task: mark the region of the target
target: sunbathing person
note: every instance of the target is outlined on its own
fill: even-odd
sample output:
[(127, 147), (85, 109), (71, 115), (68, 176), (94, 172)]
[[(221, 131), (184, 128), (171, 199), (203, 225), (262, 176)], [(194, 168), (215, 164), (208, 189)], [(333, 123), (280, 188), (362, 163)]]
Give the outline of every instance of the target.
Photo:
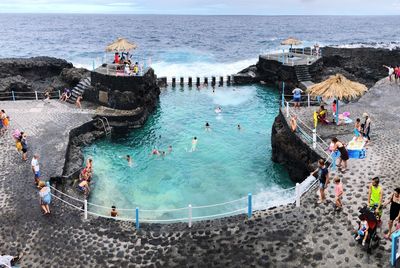
[(324, 105), (321, 105), (319, 109), (318, 108), (318, 113), (317, 115), (318, 121), (325, 124), (329, 124), (330, 123), (327, 119), (327, 109), (325, 109)]

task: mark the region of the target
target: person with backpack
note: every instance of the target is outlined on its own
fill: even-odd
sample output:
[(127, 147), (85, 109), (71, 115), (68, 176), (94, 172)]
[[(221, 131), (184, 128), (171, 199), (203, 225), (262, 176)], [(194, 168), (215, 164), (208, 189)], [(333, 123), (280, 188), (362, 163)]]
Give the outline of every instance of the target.
[(45, 183), (44, 181), (40, 181), (39, 183), (39, 187), (40, 205), (43, 211), (43, 215), (50, 214), (50, 211), (49, 206), (51, 202), (51, 193), (49, 185), (49, 182)]

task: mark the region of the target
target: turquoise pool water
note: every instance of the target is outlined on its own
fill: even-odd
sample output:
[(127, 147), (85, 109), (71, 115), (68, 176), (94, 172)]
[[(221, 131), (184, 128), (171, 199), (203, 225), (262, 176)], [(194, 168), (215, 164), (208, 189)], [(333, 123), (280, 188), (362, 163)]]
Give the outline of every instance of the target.
[[(161, 92), (159, 106), (154, 114), (149, 118), (144, 127), (133, 131), (128, 136), (101, 140), (85, 148), (84, 155), (94, 159), (94, 183), (89, 202), (107, 207), (117, 206), (117, 209), (138, 207), (142, 210), (141, 215), (149, 219), (167, 219), (187, 217), (187, 210), (164, 211), (170, 209), (183, 208), (189, 205), (198, 206), (219, 203), (243, 198), (243, 200), (219, 206), (193, 210), (193, 217), (234, 211), (246, 207), (248, 193), (258, 196), (263, 200), (280, 199), (281, 195), (269, 195), (275, 191), (294, 186), (284, 169), (271, 161), (271, 128), (278, 111), (279, 97), (275, 90), (262, 86), (219, 87), (213, 92), (211, 86), (207, 89), (186, 88), (166, 89)], [(164, 157), (151, 154), (153, 148), (167, 152)], [(120, 210), (120, 216), (132, 217), (135, 212)], [(198, 140), (196, 150), (192, 152), (192, 139), (195, 135)], [(107, 214), (109, 210), (92, 207), (100, 213)], [(125, 158), (129, 154), (134, 162), (130, 166)], [(222, 113), (216, 114), (215, 108), (221, 106)], [(211, 130), (204, 129), (207, 121)], [(168, 146), (172, 146), (172, 152), (168, 152)], [(239, 123), (242, 129), (236, 128)], [(159, 211), (145, 211), (146, 209)]]

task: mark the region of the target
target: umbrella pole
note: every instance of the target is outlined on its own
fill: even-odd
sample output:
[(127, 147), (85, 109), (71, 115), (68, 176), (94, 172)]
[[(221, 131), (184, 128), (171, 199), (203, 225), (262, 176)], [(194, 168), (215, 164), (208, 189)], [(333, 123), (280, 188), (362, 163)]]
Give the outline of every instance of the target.
[(339, 99), (336, 99), (337, 104), (336, 111), (336, 124), (339, 125)]

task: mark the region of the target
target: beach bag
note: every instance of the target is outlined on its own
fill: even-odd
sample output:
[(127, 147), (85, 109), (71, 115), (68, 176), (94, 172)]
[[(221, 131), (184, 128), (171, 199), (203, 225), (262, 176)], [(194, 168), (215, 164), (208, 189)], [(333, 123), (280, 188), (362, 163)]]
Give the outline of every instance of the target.
[(21, 132), (17, 129), (15, 129), (12, 133), (12, 137), (15, 139), (19, 139), (21, 135)]

